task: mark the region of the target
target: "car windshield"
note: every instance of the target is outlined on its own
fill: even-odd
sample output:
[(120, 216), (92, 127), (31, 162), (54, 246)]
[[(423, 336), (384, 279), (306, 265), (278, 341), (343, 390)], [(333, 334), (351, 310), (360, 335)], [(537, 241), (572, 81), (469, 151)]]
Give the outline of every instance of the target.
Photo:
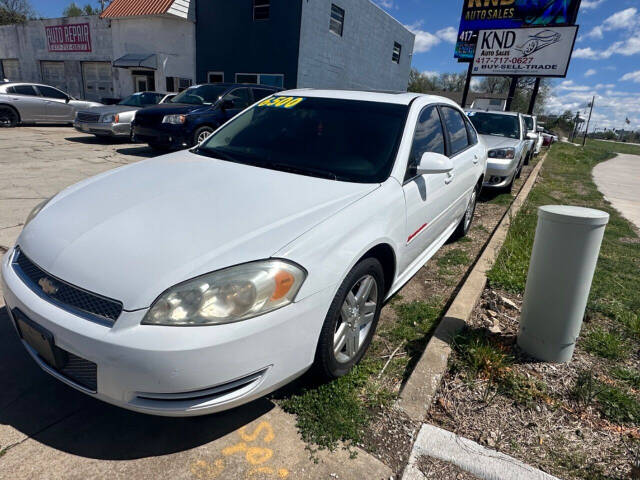
[(191, 87), (183, 91), (170, 100), (170, 103), (177, 103), (197, 105), (211, 105), (218, 101), (219, 97), (227, 91), (228, 87), (217, 85), (200, 85), (198, 86)]
[(148, 92), (143, 92), (141, 93), (136, 93), (129, 96), (119, 102), (118, 105), (132, 106), (137, 107), (143, 107), (149, 105), (153, 105), (158, 103), (162, 97), (162, 95), (154, 93)]
[(527, 129), (528, 130), (534, 130), (534, 124), (533, 117), (529, 117), (525, 116), (524, 119)]
[(408, 111), (408, 106), (385, 103), (323, 98), (275, 96), (267, 99), (234, 119), (208, 138), (195, 152), (220, 159), (306, 175), (360, 183), (378, 183), (384, 181), (390, 174)]
[(501, 136), (518, 139), (520, 138), (520, 124), (518, 116), (514, 115), (506, 115), (487, 112), (469, 112), (468, 115), (479, 134)]

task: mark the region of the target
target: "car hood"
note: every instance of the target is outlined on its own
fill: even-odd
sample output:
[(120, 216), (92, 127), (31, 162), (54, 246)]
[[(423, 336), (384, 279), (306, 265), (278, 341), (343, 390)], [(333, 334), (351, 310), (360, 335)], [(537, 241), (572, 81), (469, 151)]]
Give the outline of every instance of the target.
[(492, 135), (480, 135), (484, 141), (488, 149), (504, 148), (511, 147), (517, 148), (520, 144), (520, 140), (507, 137)]
[(99, 114), (102, 115), (112, 114), (130, 111), (135, 111), (140, 109), (141, 107), (122, 105), (103, 105), (99, 106), (96, 106), (81, 110), (80, 111)]
[(203, 111), (208, 111), (213, 107), (210, 105), (202, 105), (178, 104), (164, 103), (166, 104), (160, 104), (147, 107), (141, 110), (141, 115), (148, 114), (154, 115), (161, 114), (165, 115), (176, 114), (197, 113)]
[(182, 151), (112, 170), (74, 185), (60, 193), (25, 227), (18, 240), (22, 250), (40, 267), (54, 276), (93, 292), (122, 301), (127, 311), (148, 307), (162, 291), (180, 282), (208, 272), (249, 261), (267, 258), (291, 241), (340, 210), (371, 192), (380, 185), (342, 182), (271, 170), (203, 157), (187, 151)]
[(73, 106), (76, 110), (80, 109), (84, 109), (94, 107), (99, 107), (104, 105), (102, 103), (82, 100), (77, 100), (73, 99), (69, 101), (69, 104)]

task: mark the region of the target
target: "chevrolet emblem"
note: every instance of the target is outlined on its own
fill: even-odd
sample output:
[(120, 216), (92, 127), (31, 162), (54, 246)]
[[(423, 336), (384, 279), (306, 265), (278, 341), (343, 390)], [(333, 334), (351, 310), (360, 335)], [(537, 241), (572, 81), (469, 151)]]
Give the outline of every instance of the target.
[(43, 292), (49, 295), (53, 295), (57, 293), (59, 288), (49, 279), (45, 277), (38, 279), (38, 285), (42, 288)]

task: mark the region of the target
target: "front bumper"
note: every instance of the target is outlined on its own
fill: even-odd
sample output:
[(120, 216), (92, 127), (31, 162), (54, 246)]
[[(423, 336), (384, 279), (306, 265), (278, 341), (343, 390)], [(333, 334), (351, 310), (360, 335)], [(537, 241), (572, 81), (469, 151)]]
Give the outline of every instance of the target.
[(487, 159), (487, 165), (485, 179), (483, 183), (483, 187), (493, 187), (498, 188), (507, 186), (517, 171), (519, 160), (517, 159), (506, 160), (494, 159)]
[(14, 251), (9, 251), (2, 261), (2, 286), (8, 311), (17, 309), (32, 321), (52, 333), (56, 347), (97, 365), (97, 388), (91, 391), (48, 365), (24, 342), (25, 347), (43, 369), (63, 382), (97, 398), (124, 408), (150, 414), (173, 416), (201, 415), (231, 408), (269, 393), (304, 372), (313, 362), (318, 337), (333, 295), (332, 287), (280, 309), (249, 320), (223, 325), (199, 327), (175, 327), (139, 325), (147, 310), (124, 311), (112, 327), (82, 318), (55, 306), (32, 291), (17, 275), (10, 262)]
[(185, 125), (162, 124), (155, 126), (143, 126), (134, 124), (133, 129), (133, 139), (138, 142), (162, 146), (169, 148), (184, 148), (191, 145), (190, 135), (186, 130)]
[(101, 136), (122, 137), (129, 137), (131, 133), (131, 123), (91, 123), (75, 120), (73, 124), (74, 128), (79, 131), (85, 133), (90, 133)]

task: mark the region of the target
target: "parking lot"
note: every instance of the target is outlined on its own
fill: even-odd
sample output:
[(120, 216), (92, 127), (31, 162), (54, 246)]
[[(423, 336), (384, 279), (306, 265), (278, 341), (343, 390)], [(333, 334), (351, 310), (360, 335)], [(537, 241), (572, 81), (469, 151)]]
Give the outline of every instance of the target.
[[(93, 399), (61, 383), (40, 370), (24, 350), (10, 324), (0, 296), (0, 397), (0, 478), (193, 478), (202, 479), (225, 478), (314, 478), (367, 479), (389, 478), (391, 471), (377, 459), (361, 451), (355, 459), (349, 460), (349, 451), (339, 449), (335, 453), (319, 452), (315, 463), (296, 431), (295, 418), (285, 413), (268, 400), (263, 399), (222, 414), (182, 419), (146, 416), (120, 409)], [(69, 127), (22, 127), (0, 130), (0, 254), (4, 253), (15, 241), (30, 210), (41, 200), (82, 179), (116, 167), (154, 156), (154, 152), (143, 145), (103, 141), (77, 132)]]

